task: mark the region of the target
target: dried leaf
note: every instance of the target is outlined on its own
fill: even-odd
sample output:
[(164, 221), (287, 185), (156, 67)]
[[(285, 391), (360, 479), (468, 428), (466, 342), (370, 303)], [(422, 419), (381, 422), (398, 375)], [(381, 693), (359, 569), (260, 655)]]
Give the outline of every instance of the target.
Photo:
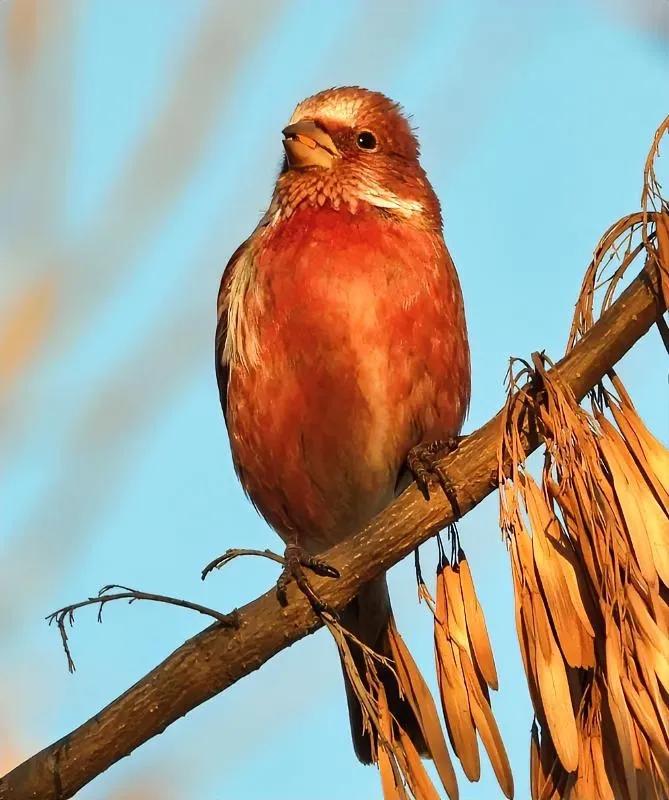
[(606, 621), (605, 640), (606, 662), (606, 691), (603, 698), (608, 708), (613, 726), (615, 730), (615, 741), (621, 754), (622, 764), (627, 790), (632, 799), (637, 797), (637, 781), (632, 741), (632, 721), (630, 717), (621, 682), (622, 664), (620, 639), (616, 627), (609, 617)]
[[(377, 747), (377, 761), (380, 774), (382, 789), (384, 800), (406, 800), (406, 792), (402, 783), (397, 781), (396, 768), (394, 770), (390, 756), (385, 746), (380, 743)], [(380, 683), (378, 700), (380, 731), (390, 745), (393, 741), (392, 721), (383, 684)]]
[(661, 766), (661, 771), (669, 777), (669, 746), (663, 732), (655, 710), (647, 692), (643, 687), (633, 685), (631, 680), (623, 673), (621, 680), (624, 695), (630, 709), (637, 723), (647, 738), (653, 754)]
[(410, 789), (416, 800), (440, 800), (439, 796), (422, 763), (421, 759), (410, 738), (400, 726), (399, 730), (400, 738), (400, 743), (406, 756), (407, 770), (407, 777)]
[[(626, 586), (628, 603), (635, 622), (647, 647), (646, 658), (664, 687), (665, 691), (669, 693), (669, 639), (666, 633), (657, 624), (635, 587), (631, 585)], [(637, 640), (635, 645), (639, 646), (641, 642)]]
[(546, 600), (546, 606), (554, 626), (561, 649), (568, 664), (573, 667), (582, 666), (586, 660), (581, 651), (580, 636), (575, 635), (574, 627), (579, 624), (579, 618), (571, 601), (571, 597), (562, 568), (550, 540), (560, 540), (560, 534), (550, 536), (546, 534), (550, 527), (559, 527), (557, 520), (548, 507), (536, 483), (528, 477), (524, 495), (533, 532), (532, 542), (534, 562)]
[(500, 787), (507, 798), (512, 798), (514, 791), (513, 778), (506, 751), (495, 720), (489, 705), (481, 690), (470, 660), (461, 653), (461, 661), (469, 698), (472, 717), (489, 757)]
[[(573, 394), (547, 367), (547, 356), (533, 355), (533, 388), (521, 390), (512, 366), (499, 446), (500, 522), (509, 544), (514, 588), (516, 625), (530, 693), (541, 730), (533, 727), (531, 749), (531, 797), (554, 800), (648, 800), (669, 796), (669, 547), (669, 452), (646, 430), (617, 376), (609, 374), (617, 395), (600, 385), (591, 395), (592, 415), (580, 407)], [(650, 264), (658, 264), (658, 249), (668, 267), (661, 279), (669, 280), (669, 205), (660, 196), (653, 166), (661, 136), (669, 131), (669, 117), (658, 131), (646, 165), (644, 203), (652, 198), (654, 211), (626, 217), (606, 234), (585, 278), (570, 339), (570, 347), (593, 323), (595, 288), (608, 284), (602, 307), (606, 309), (626, 268), (645, 249)], [(518, 427), (530, 414), (546, 446), (541, 488), (527, 473)], [(603, 269), (614, 254), (621, 259), (612, 278), (604, 278)], [(525, 361), (519, 375), (524, 379), (532, 369)], [(608, 406), (618, 428), (603, 415)], [(633, 234), (642, 241), (633, 245)]]
[(498, 678), (492, 648), (490, 642), (483, 612), (478, 600), (468, 562), (463, 554), (459, 562), (459, 572), (462, 596), (464, 604), (466, 623), (472, 651), (482, 675), (490, 688), (498, 690)]
[(517, 542), (521, 534), (516, 534), (510, 540), (512, 574), (514, 589), (514, 604), (516, 628), (531, 701), (536, 715), (542, 724), (545, 724), (545, 717), (539, 692), (534, 652), (535, 652), (534, 639), (530, 632), (533, 628), (531, 604), (529, 590), (523, 582), (521, 562), (517, 550)]
[(459, 796), (457, 782), (438, 717), (435, 705), (428, 688), (406, 645), (391, 620), (388, 630), (389, 642), (401, 689), (410, 704), (419, 723), (439, 776), (450, 800), (456, 800)]
[(470, 654), (470, 645), (465, 614), (465, 609), (460, 584), (460, 579), (458, 574), (450, 564), (444, 564), (441, 571), (445, 597), (445, 611), (447, 618), (449, 636), (461, 649)]
[(621, 462), (613, 444), (608, 437), (600, 437), (599, 445), (611, 473), (616, 498), (622, 510), (625, 525), (636, 560), (644, 579), (650, 588), (655, 589), (657, 585), (657, 575), (651, 547), (646, 530), (642, 513), (639, 507), (637, 495), (631, 485), (624, 466)]
[[(665, 498), (669, 498), (669, 451), (652, 435), (636, 412), (630, 398), (624, 390), (621, 383), (614, 379), (614, 383), (618, 392), (621, 396), (621, 408), (622, 414), (634, 431), (643, 449), (645, 460), (649, 466), (649, 477), (654, 478), (654, 485), (658, 487), (658, 494)], [(611, 407), (615, 415), (614, 406)]]
[(658, 501), (666, 514), (669, 514), (669, 452), (652, 435), (645, 426), (635, 410), (618, 379), (614, 377), (614, 384), (619, 393), (623, 395), (620, 401), (607, 394), (607, 403), (630, 451), (634, 456), (640, 469), (643, 473), (645, 479), (652, 487)]
[(636, 795), (632, 795), (628, 787), (625, 769), (621, 756), (617, 734), (609, 706), (609, 699), (606, 692), (602, 697), (601, 716), (601, 726), (603, 744), (603, 753), (605, 764), (610, 780), (616, 785), (616, 800), (636, 800)]
[(470, 710), (468, 697), (461, 666), (459, 651), (448, 639), (443, 629), (437, 624), (435, 628), (435, 646), (437, 654), (437, 675), (443, 712), (452, 746), (461, 763), (466, 776), (472, 783), (480, 779), (480, 762), (475, 729)]
[[(669, 587), (669, 518), (655, 498), (638, 468), (637, 464), (627, 447), (623, 438), (601, 414), (598, 419), (609, 444), (615, 451), (618, 463), (623, 467), (628, 485), (639, 509), (642, 526), (646, 531), (654, 565), (658, 575), (665, 585)], [(622, 505), (625, 498), (621, 498)]]
[(598, 800), (620, 800), (619, 795), (616, 796), (609, 780), (604, 760), (604, 756), (602, 746), (602, 740), (600, 735), (594, 735), (589, 738), (589, 759), (592, 764), (595, 792), (592, 796)]
[(540, 765), (544, 781), (540, 796), (540, 800), (561, 800), (566, 796), (564, 791), (569, 774), (563, 768), (557, 756), (553, 743), (547, 730), (542, 729), (540, 740)]
[(638, 638), (634, 644), (634, 657), (632, 661), (636, 675), (637, 681), (631, 667), (628, 671), (634, 683), (643, 685), (649, 697), (665, 738), (669, 743), (669, 715), (666, 701), (660, 689), (654, 667), (653, 655), (643, 638)]
[(570, 542), (564, 537), (560, 543), (552, 543), (569, 592), (571, 603), (578, 617), (581, 627), (590, 639), (594, 639), (595, 633), (592, 621), (595, 616), (594, 610), (586, 582), (586, 578), (582, 567)]
[(581, 735), (579, 742), (580, 746), (579, 755), (578, 771), (570, 795), (575, 800), (591, 800), (595, 797), (600, 800), (596, 792), (594, 773), (592, 763), (589, 757), (587, 740), (585, 735)]
[(533, 610), (536, 636), (538, 628), (543, 631), (543, 637), (549, 638), (548, 656), (539, 643), (535, 647), (535, 655), (537, 671), (537, 680), (547, 724), (559, 758), (566, 771), (573, 772), (578, 766), (578, 737), (565, 666), (562, 656), (546, 618), (542, 603), (533, 599)]
[(542, 773), (540, 755), (540, 745), (537, 725), (534, 719), (531, 730), (530, 761), (530, 776), (531, 800), (538, 800), (546, 779)]

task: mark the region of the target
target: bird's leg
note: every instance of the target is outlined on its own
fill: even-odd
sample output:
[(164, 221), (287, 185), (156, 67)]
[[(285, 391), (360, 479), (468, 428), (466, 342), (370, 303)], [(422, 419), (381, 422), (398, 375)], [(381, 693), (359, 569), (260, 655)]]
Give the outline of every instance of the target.
[(317, 613), (328, 612), (336, 616), (335, 612), (317, 596), (305, 574), (306, 568), (319, 576), (338, 578), (339, 574), (338, 570), (310, 554), (296, 542), (291, 542), (286, 545), (284, 556), (284, 567), (276, 585), (277, 596), (282, 606), (287, 604), (286, 589), (289, 582), (293, 579), (298, 587), (309, 600)]
[(263, 550), (232, 548), (209, 563), (203, 570), (201, 576), (203, 580), (213, 571), (221, 568), (237, 557), (244, 556), (259, 556), (276, 562), (282, 565), (283, 569), (276, 585), (277, 598), (282, 605), (286, 604), (286, 588), (290, 580), (294, 580), (302, 592), (307, 596), (316, 612), (320, 613), (326, 611), (336, 617), (336, 613), (318, 598), (305, 575), (303, 570), (308, 569), (320, 576), (336, 578), (340, 576), (339, 571), (322, 560), (311, 555), (294, 540), (286, 546), (283, 557), (269, 550)]
[(411, 449), (407, 457), (407, 465), (419, 489), (426, 499), (429, 500), (429, 480), (431, 476), (436, 479), (445, 493), (450, 499), (452, 493), (452, 486), (446, 474), (438, 465), (438, 461), (455, 450), (466, 437), (462, 436), (455, 436), (445, 440), (437, 440), (433, 442), (419, 444)]

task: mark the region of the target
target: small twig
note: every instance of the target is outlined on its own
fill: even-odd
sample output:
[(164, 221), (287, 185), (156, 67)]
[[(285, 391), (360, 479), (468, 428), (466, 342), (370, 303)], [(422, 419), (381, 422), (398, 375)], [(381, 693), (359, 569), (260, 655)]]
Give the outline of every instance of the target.
[(455, 566), (458, 561), (458, 554), (461, 549), (459, 534), (457, 524), (454, 522), (448, 525), (448, 533), (451, 545), (451, 565)]
[[(396, 751), (392, 743), (387, 740), (381, 729), (378, 701), (378, 688), (381, 684), (376, 665), (382, 665), (389, 670), (396, 681), (400, 697), (404, 697), (400, 680), (392, 660), (378, 653), (372, 649), (341, 624), (339, 620), (325, 610), (320, 617), (332, 636), (339, 651), (343, 666), (355, 694), (360, 704), (363, 720), (363, 729), (368, 732), (391, 753)], [(351, 643), (361, 651), (365, 670), (365, 680), (351, 652)], [(376, 687), (377, 691), (372, 693), (368, 687)]]
[(666, 322), (662, 316), (658, 316), (656, 321), (656, 325), (660, 334), (667, 353), (669, 353), (669, 327)]
[(437, 570), (441, 569), (442, 566), (446, 560), (445, 551), (441, 534), (441, 531), (436, 534), (438, 553)]
[(414, 562), (418, 593), (418, 599), (420, 603), (421, 597), (421, 586), (426, 584), (425, 583), (422, 573), (420, 561), (419, 546), (414, 551)]
[(240, 556), (254, 556), (263, 557), (285, 566), (286, 562), (285, 558), (267, 549), (263, 550), (231, 548), (205, 566), (201, 575), (201, 579), (205, 580), (210, 573), (217, 569), (221, 568), (234, 559)]
[[(46, 618), (50, 626), (55, 621), (59, 630), (63, 646), (67, 659), (69, 672), (74, 672), (76, 667), (71, 655), (65, 622), (69, 621), (71, 627), (74, 623), (74, 612), (81, 608), (97, 604), (99, 605), (97, 617), (98, 622), (102, 623), (102, 610), (106, 603), (117, 600), (128, 600), (129, 604), (137, 600), (145, 600), (183, 607), (213, 618), (226, 627), (238, 627), (239, 619), (237, 610), (226, 614), (204, 606), (184, 600), (163, 595), (144, 592), (120, 585), (110, 584), (101, 588), (97, 596), (69, 605), (51, 613)], [(112, 589), (122, 589), (120, 593), (108, 594)]]

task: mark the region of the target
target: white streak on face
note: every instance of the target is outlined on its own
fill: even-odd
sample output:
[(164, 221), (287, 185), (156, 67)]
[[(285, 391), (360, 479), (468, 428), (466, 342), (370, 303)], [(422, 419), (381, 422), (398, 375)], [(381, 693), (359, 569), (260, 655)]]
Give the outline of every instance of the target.
[(394, 210), (407, 217), (424, 211), (424, 207), (419, 201), (401, 197), (378, 184), (361, 187), (357, 194), (358, 199), (376, 207), (390, 209)]

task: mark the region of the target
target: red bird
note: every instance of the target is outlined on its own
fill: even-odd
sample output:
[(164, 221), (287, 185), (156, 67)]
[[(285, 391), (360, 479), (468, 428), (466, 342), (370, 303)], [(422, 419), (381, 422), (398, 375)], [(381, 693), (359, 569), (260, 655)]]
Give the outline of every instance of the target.
[[(286, 543), (287, 573), (308, 591), (301, 565), (319, 565), (314, 557), (359, 530), (394, 499), (413, 447), (437, 440), (449, 440), (460, 432), (470, 397), (470, 362), (463, 302), (457, 274), (444, 242), (439, 202), (419, 162), (418, 142), (399, 106), (383, 95), (354, 86), (323, 91), (299, 103), (284, 132), (285, 160), (268, 210), (251, 236), (234, 253), (224, 272), (218, 299), (216, 370), (235, 469), (253, 503)], [(342, 614), (343, 624), (376, 651), (388, 656), (387, 629), (392, 613), (384, 575), (363, 589)], [(392, 686), (386, 687), (392, 710), (421, 752), (426, 748), (412, 710)], [(371, 743), (364, 731), (358, 702), (347, 684), (353, 740), (359, 759), (372, 761)]]

